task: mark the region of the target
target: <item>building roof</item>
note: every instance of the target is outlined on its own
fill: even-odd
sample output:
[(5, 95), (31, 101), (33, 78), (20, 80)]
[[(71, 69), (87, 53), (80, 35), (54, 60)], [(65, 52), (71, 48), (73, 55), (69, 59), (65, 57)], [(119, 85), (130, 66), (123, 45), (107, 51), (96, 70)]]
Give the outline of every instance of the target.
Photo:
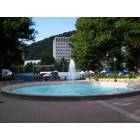
[(24, 63), (24, 65), (27, 65), (29, 63), (33, 63), (37, 64), (42, 61), (40, 60), (25, 60)]

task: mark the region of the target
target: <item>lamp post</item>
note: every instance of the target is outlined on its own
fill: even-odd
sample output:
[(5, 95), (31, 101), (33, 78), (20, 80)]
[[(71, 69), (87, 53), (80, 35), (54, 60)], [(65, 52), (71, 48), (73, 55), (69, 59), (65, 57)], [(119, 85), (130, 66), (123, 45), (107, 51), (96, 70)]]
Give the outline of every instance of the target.
[(116, 62), (117, 60), (115, 56), (113, 60), (114, 60), (114, 71), (115, 77), (114, 82), (117, 82), (116, 75)]
[(62, 67), (64, 73), (64, 69), (65, 65), (63, 62)]
[(123, 57), (123, 61), (122, 66), (125, 71), (126, 65), (126, 57), (127, 55), (126, 46), (124, 46), (124, 42), (122, 42), (121, 51)]
[(108, 51), (106, 55), (107, 57), (107, 69), (109, 69), (108, 57), (109, 56), (108, 53)]
[(135, 72), (137, 72), (137, 66), (134, 67)]

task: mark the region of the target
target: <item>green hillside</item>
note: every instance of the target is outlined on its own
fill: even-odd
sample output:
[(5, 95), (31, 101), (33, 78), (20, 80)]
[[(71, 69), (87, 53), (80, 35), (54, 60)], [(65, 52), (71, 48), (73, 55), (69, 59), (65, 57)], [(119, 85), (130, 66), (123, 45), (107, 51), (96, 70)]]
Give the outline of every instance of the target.
[(45, 53), (46, 53), (51, 56), (53, 55), (53, 41), (54, 37), (60, 36), (63, 37), (69, 37), (76, 31), (68, 31), (70, 32), (65, 32), (61, 34), (49, 37), (50, 38), (46, 38), (42, 40), (35, 43), (33, 43), (26, 48), (25, 51), (25, 58), (26, 60), (33, 59), (40, 59), (41, 56)]

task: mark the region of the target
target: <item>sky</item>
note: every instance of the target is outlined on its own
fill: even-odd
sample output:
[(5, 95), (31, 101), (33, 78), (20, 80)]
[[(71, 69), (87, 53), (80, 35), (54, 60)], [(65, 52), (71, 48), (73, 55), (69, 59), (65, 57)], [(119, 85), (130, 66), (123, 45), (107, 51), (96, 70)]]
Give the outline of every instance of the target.
[(51, 36), (54, 35), (60, 34), (64, 32), (75, 30), (76, 17), (34, 17), (33, 20), (34, 24), (35, 23), (34, 27), (38, 32), (38, 34), (36, 34), (36, 38), (35, 41), (38, 41)]

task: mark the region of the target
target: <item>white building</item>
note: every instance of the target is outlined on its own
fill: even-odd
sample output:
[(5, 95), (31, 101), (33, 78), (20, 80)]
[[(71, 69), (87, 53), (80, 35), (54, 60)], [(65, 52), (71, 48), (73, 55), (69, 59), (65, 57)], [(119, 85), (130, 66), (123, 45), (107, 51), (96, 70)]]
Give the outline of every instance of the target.
[(41, 62), (41, 60), (25, 60), (24, 62), (24, 66), (28, 64), (29, 63), (37, 64)]
[(71, 58), (71, 50), (72, 50), (70, 46), (70, 37), (55, 37), (53, 41), (53, 56), (57, 62), (60, 62), (63, 57), (65, 60), (69, 62)]

